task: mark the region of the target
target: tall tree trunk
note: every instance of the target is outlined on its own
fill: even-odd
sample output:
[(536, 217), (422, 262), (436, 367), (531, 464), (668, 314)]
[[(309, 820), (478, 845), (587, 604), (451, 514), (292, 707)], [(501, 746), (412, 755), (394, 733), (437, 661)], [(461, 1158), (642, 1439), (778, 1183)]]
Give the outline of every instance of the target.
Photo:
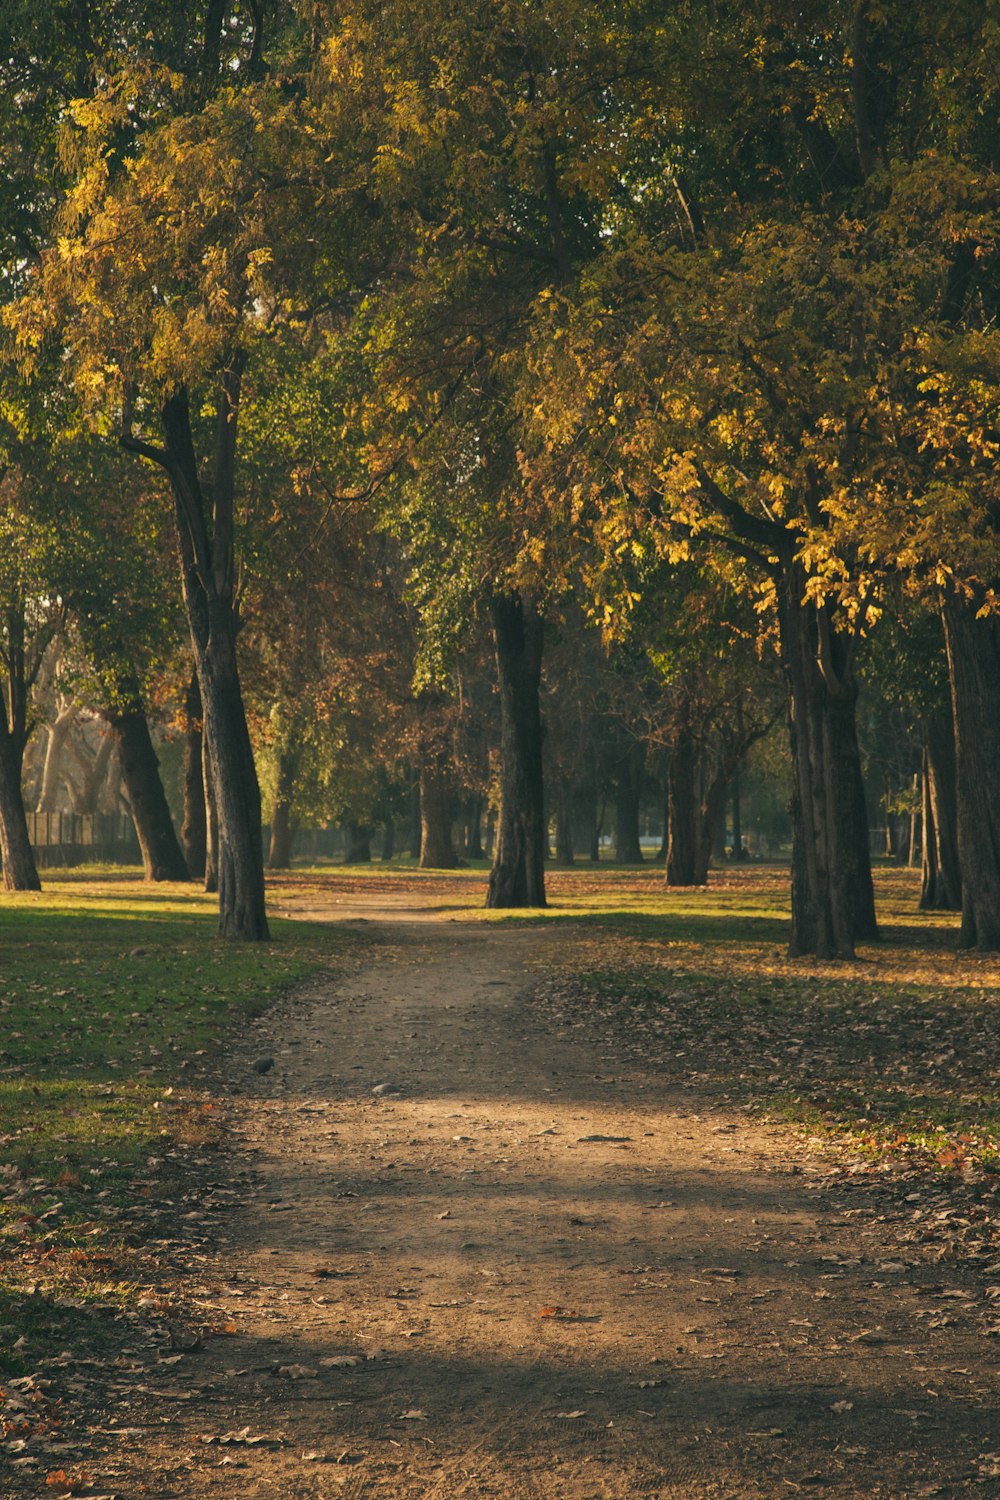
[(615, 778), (615, 805), (616, 821), (615, 844), (615, 863), (620, 864), (642, 864), (643, 860), (640, 838), (640, 808), (643, 774), (644, 748), (641, 744), (634, 744), (618, 762)]
[(961, 870), (959, 865), (954, 727), (950, 704), (925, 718), (922, 727), (922, 799), (923, 817), (921, 910), (962, 910)]
[(738, 770), (732, 777), (731, 792), (731, 800), (733, 831), (733, 856), (734, 862), (741, 862), (744, 857), (742, 826), (742, 803), (740, 775)]
[(856, 687), (846, 642), (835, 630), (824, 608), (804, 602), (805, 578), (799, 566), (788, 561), (779, 580), (779, 624), (783, 663), (789, 694), (789, 716), (793, 771), (792, 819), (793, 839), (791, 956), (810, 954), (825, 958), (853, 956), (855, 940), (877, 938), (869, 849), (868, 825), (855, 723)]
[(0, 851), (2, 855), (4, 888), (9, 891), (39, 891), (41, 885), (29, 836), (21, 783), (23, 744), (18, 745), (19, 737), (11, 734), (5, 705), (0, 705)]
[(121, 438), (123, 446), (162, 465), (171, 482), (175, 499), (184, 595), (201, 695), (218, 830), (216, 853), (219, 901), (219, 931), (221, 936), (254, 941), (268, 938), (265, 903), (260, 793), (241, 691), (236, 650), (237, 616), (234, 598), (235, 558), (235, 485), (238, 421), (243, 361), (237, 353), (220, 375), (216, 392), (217, 415), (210, 490), (203, 487), (195, 450), (187, 392), (180, 388), (167, 398), (161, 412), (165, 444), (162, 450), (127, 434)]
[(46, 745), (42, 783), (37, 805), (38, 812), (51, 812), (56, 810), (59, 798), (62, 768), (67, 741), (79, 712), (79, 707), (75, 702), (66, 703), (58, 712), (55, 721), (48, 726), (48, 737)]
[(104, 711), (118, 751), (119, 760), (143, 861), (145, 879), (152, 881), (184, 881), (190, 877), (173, 824), (163, 787), (158, 762), (145, 715), (134, 693), (127, 693), (121, 705)]
[(724, 826), (724, 813), (726, 794), (731, 773), (728, 761), (724, 758), (716, 763), (715, 771), (705, 787), (699, 816), (698, 843), (695, 872), (697, 886), (707, 885), (710, 865), (720, 826)]
[(454, 869), (459, 863), (453, 844), (451, 814), (451, 775), (442, 751), (428, 750), (420, 775), (421, 850), (419, 863), (421, 868)]
[(184, 808), (181, 838), (190, 879), (203, 880), (206, 872), (208, 830), (203, 757), (203, 734), (201, 697), (196, 673), (191, 674), (185, 698), (185, 723), (182, 779)]
[(1000, 949), (1000, 619), (991, 614), (977, 620), (977, 600), (966, 601), (951, 595), (944, 605), (944, 622), (953, 710), (956, 765), (956, 803), (962, 899), (961, 944), (987, 951)]
[(100, 804), (101, 795), (106, 783), (115, 740), (105, 725), (101, 731), (96, 753), (92, 762), (87, 771), (76, 810), (83, 815), (91, 815), (97, 812)]
[(480, 794), (469, 796), (466, 813), (466, 829), (464, 845), (464, 854), (467, 859), (482, 860), (484, 856), (482, 837), (483, 806), (484, 800)]
[(410, 792), (409, 831), (409, 852), (412, 859), (419, 861), (421, 853), (422, 831), (420, 782), (418, 773), (415, 777)]
[(544, 880), (545, 831), (542, 756), (543, 735), (539, 695), (544, 625), (535, 607), (517, 594), (496, 594), (490, 600), (500, 696), (500, 805), (497, 838), (486, 903), (489, 908), (545, 907), (546, 903)]
[(391, 814), (386, 813), (383, 824), (383, 837), (381, 859), (384, 864), (392, 861), (395, 854), (396, 834), (395, 821)]
[(668, 847), (666, 873), (666, 884), (673, 886), (690, 886), (698, 884), (698, 862), (700, 825), (698, 787), (698, 761), (696, 745), (689, 728), (685, 723), (676, 736), (671, 752), (668, 783)]

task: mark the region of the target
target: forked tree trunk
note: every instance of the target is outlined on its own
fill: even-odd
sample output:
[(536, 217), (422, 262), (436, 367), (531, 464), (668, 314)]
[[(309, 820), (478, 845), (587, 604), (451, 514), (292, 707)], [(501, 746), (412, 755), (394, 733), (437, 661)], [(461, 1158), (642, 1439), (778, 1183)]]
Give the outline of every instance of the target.
[(1000, 619), (991, 614), (977, 620), (977, 600), (963, 600), (953, 596), (946, 600), (943, 614), (953, 709), (956, 762), (956, 803), (962, 899), (961, 945), (987, 951), (1000, 950), (1000, 711)]
[(954, 729), (951, 709), (949, 705), (925, 718), (923, 725), (922, 774), (922, 883), (920, 907), (925, 910), (962, 910), (961, 875), (958, 852)]
[(868, 838), (868, 825), (855, 723), (856, 688), (846, 642), (834, 629), (823, 609), (804, 602), (805, 578), (798, 566), (789, 562), (779, 580), (779, 623), (783, 665), (788, 686), (793, 776), (792, 814), (793, 839), (791, 956), (811, 954), (823, 958), (853, 956), (856, 940), (877, 938)]
[(185, 698), (185, 725), (182, 779), (184, 808), (181, 838), (190, 879), (203, 881), (206, 871), (208, 830), (203, 755), (202, 707), (197, 675), (192, 673)]
[(123, 446), (160, 464), (170, 479), (175, 498), (184, 595), (200, 689), (218, 832), (216, 847), (220, 935), (243, 940), (263, 940), (269, 937), (265, 906), (260, 793), (241, 692), (236, 649), (237, 616), (234, 598), (235, 558), (235, 484), (238, 420), (243, 359), (236, 353), (220, 374), (216, 391), (217, 411), (211, 490), (203, 487), (194, 445), (188, 396), (182, 388), (167, 397), (161, 412), (165, 444), (161, 450), (126, 433), (121, 439)]
[(615, 861), (619, 864), (641, 864), (643, 860), (640, 838), (640, 807), (643, 773), (644, 750), (642, 744), (636, 744), (622, 757), (617, 766), (615, 780), (615, 810), (616, 814)]
[(0, 851), (2, 855), (4, 888), (9, 891), (39, 891), (41, 885), (29, 836), (21, 783), (23, 755), (23, 741), (19, 744), (19, 736), (11, 735), (6, 706), (0, 703)]
[(173, 824), (163, 787), (158, 762), (145, 715), (132, 693), (127, 693), (124, 707), (104, 710), (118, 751), (119, 760), (142, 857), (145, 877), (149, 881), (184, 881), (190, 877)]
[(497, 594), (490, 601), (497, 666), (500, 708), (500, 805), (497, 835), (486, 905), (492, 908), (544, 907), (546, 903), (544, 879), (545, 836), (541, 714), (539, 696), (544, 624), (536, 609), (517, 594)]

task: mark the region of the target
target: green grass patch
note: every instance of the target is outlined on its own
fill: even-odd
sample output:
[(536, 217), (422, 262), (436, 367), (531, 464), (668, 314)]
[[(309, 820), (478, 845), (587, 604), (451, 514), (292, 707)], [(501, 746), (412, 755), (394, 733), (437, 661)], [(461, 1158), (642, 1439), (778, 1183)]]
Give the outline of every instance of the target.
[(147, 887), (138, 878), (78, 873), (46, 882), (45, 892), (0, 899), (0, 1374), (16, 1372), (24, 1362), (15, 1345), (18, 1330), (59, 1324), (93, 1302), (115, 1305), (134, 1291), (137, 1208), (181, 1171), (188, 1155), (212, 1149), (218, 1142), (218, 1110), (210, 1094), (211, 1062), (227, 1031), (360, 940), (318, 923), (274, 920), (269, 944), (240, 945), (218, 939), (215, 899), (187, 886)]

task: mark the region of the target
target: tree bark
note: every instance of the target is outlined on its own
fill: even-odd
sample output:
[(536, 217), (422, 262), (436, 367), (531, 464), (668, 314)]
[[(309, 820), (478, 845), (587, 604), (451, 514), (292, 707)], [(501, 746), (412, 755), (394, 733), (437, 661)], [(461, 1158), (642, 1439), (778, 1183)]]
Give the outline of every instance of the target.
[(381, 854), (381, 861), (386, 864), (394, 859), (396, 837), (395, 820), (390, 814), (386, 814), (383, 824), (383, 838)]
[(868, 825), (855, 723), (857, 688), (851, 667), (849, 645), (835, 629), (824, 608), (804, 602), (805, 577), (798, 565), (788, 560), (779, 578), (778, 597), (782, 660), (788, 688), (793, 774), (792, 808), (793, 838), (791, 956), (810, 954), (823, 958), (853, 956), (856, 940), (877, 938), (869, 849)]
[(106, 784), (114, 743), (113, 737), (105, 724), (103, 726), (94, 760), (87, 770), (76, 811), (83, 815), (91, 815), (97, 812), (100, 804), (101, 794)]
[(143, 861), (145, 878), (150, 881), (186, 881), (189, 874), (173, 824), (163, 787), (158, 762), (145, 715), (138, 701), (137, 693), (129, 692), (123, 700), (123, 706), (104, 710), (115, 743)]
[(218, 892), (218, 863), (219, 831), (214, 787), (206, 734), (203, 727), (202, 742), (202, 774), (206, 816), (206, 850), (204, 880), (204, 889), (206, 893), (213, 894)]
[(277, 769), (274, 804), (272, 809), (269, 848), (267, 863), (269, 869), (286, 869), (290, 867), (294, 843), (297, 830), (292, 814), (293, 796), (300, 754), (293, 743), (294, 730), (289, 727), (282, 735), (277, 752)]
[(533, 605), (514, 593), (493, 595), (490, 602), (496, 656), (500, 705), (500, 806), (495, 850), (486, 903), (491, 908), (545, 907), (546, 903), (544, 879), (545, 836), (542, 755), (543, 736), (539, 694), (544, 630), (543, 620)]
[(946, 600), (943, 613), (954, 721), (957, 826), (962, 898), (961, 945), (987, 951), (1000, 950), (1000, 685), (1000, 621), (993, 614), (977, 620), (977, 600), (963, 600), (953, 595)]
[(464, 845), (464, 854), (467, 859), (480, 860), (484, 858), (482, 835), (483, 797), (477, 794), (469, 797), (466, 812), (466, 829)]
[(410, 795), (409, 834), (409, 851), (412, 859), (419, 861), (421, 853), (422, 831), (420, 786), (419, 775), (417, 775), (411, 788)]
[(185, 698), (185, 731), (182, 779), (184, 808), (181, 838), (190, 879), (203, 880), (206, 872), (208, 831), (203, 758), (203, 734), (201, 697), (196, 673), (192, 673)]
[(575, 862), (574, 832), (573, 825), (573, 799), (571, 791), (565, 782), (561, 782), (556, 791), (556, 861), (560, 866), (571, 867)]
[(615, 808), (616, 820), (615, 843), (615, 863), (620, 864), (642, 864), (643, 860), (640, 838), (640, 803), (642, 788), (644, 752), (643, 746), (637, 743), (631, 746), (617, 765), (615, 779)]

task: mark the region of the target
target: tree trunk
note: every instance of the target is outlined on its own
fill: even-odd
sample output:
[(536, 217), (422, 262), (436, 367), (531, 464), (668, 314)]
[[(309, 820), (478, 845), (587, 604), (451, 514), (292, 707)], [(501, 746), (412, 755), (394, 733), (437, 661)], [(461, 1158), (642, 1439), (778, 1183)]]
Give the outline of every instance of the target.
[(467, 859), (480, 860), (484, 858), (484, 851), (482, 839), (482, 830), (483, 798), (479, 794), (469, 797), (467, 808), (466, 829), (464, 845), (464, 854)]
[(742, 826), (742, 804), (740, 776), (738, 770), (733, 777), (731, 787), (731, 800), (733, 831), (733, 856), (734, 862), (741, 862), (744, 857)]
[(697, 790), (697, 752), (693, 737), (685, 727), (678, 735), (672, 748), (668, 781), (668, 847), (666, 873), (666, 883), (671, 886), (690, 886), (698, 884), (699, 823), (699, 800)]
[(500, 703), (500, 805), (497, 838), (486, 903), (491, 908), (543, 907), (546, 903), (544, 879), (545, 830), (542, 755), (543, 734), (539, 696), (544, 624), (535, 607), (516, 594), (493, 595), (490, 602), (497, 666)]
[(345, 864), (366, 864), (372, 862), (371, 844), (372, 830), (370, 825), (351, 820), (348, 826), (348, 846), (345, 858)]
[(38, 812), (51, 812), (56, 810), (58, 805), (63, 759), (67, 741), (79, 712), (78, 704), (70, 703), (60, 709), (54, 722), (48, 726), (48, 738), (46, 746), (41, 789), (37, 804)]
[(451, 777), (442, 752), (435, 753), (431, 750), (421, 768), (420, 781), (421, 847), (419, 864), (421, 868), (454, 869), (459, 863), (453, 844), (451, 816)]
[(421, 853), (422, 831), (420, 787), (419, 777), (416, 777), (410, 792), (410, 815), (409, 852), (412, 859), (419, 861)]
[(642, 864), (643, 860), (640, 839), (640, 803), (642, 787), (644, 751), (642, 744), (634, 744), (618, 763), (615, 780), (615, 805), (616, 821), (615, 844), (615, 863), (620, 864)]
[(115, 740), (105, 725), (102, 729), (95, 757), (86, 774), (76, 810), (82, 815), (91, 815), (97, 812), (100, 804), (101, 795), (106, 783)]
[(41, 890), (41, 885), (29, 836), (21, 783), (24, 742), (10, 732), (6, 706), (0, 703), (0, 851), (2, 855), (4, 888), (9, 891)]
[(204, 889), (206, 893), (218, 893), (218, 861), (217, 854), (219, 843), (219, 836), (215, 794), (206, 736), (203, 728), (202, 741), (202, 762), (203, 786), (206, 814), (206, 852), (204, 878)]
[(720, 824), (724, 827), (724, 809), (730, 774), (729, 762), (717, 762), (715, 772), (704, 791), (699, 817), (698, 844), (695, 872), (697, 886), (707, 885), (713, 852), (717, 841)]
[(961, 868), (959, 863), (954, 729), (952, 712), (949, 704), (923, 721), (922, 778), (923, 835), (922, 842), (922, 884), (920, 907), (926, 910), (962, 910)]
[(823, 608), (804, 603), (805, 577), (798, 565), (788, 562), (779, 581), (779, 624), (783, 665), (788, 686), (793, 776), (792, 808), (793, 838), (791, 956), (810, 954), (823, 958), (853, 956), (855, 940), (877, 938), (869, 849), (868, 825), (855, 724), (856, 689), (846, 641), (835, 631)]
[(184, 809), (181, 839), (190, 876), (193, 880), (203, 880), (206, 872), (207, 852), (207, 814), (203, 754), (202, 706), (196, 673), (192, 673), (185, 698), (185, 735), (182, 779)]
[(394, 819), (390, 814), (386, 814), (383, 825), (383, 838), (381, 856), (381, 862), (386, 863), (391, 862), (395, 855), (396, 832)]
[(158, 762), (145, 715), (130, 692), (124, 700), (126, 707), (104, 710), (118, 751), (119, 760), (143, 861), (145, 878), (150, 881), (184, 881), (190, 877), (173, 824), (163, 787)]
[(573, 801), (571, 793), (565, 782), (560, 782), (556, 792), (556, 861), (560, 866), (571, 867), (575, 861), (575, 854), (573, 824)]
[(962, 898), (961, 945), (987, 951), (1000, 949), (1000, 711), (1000, 621), (993, 614), (977, 620), (977, 600), (966, 601), (953, 596), (944, 603), (944, 623), (954, 719), (957, 824)]
[(292, 804), (300, 753), (293, 745), (294, 730), (289, 726), (282, 732), (277, 751), (277, 768), (274, 805), (272, 810), (269, 848), (267, 864), (269, 869), (286, 869), (290, 867), (295, 837), (297, 830), (292, 814)]

